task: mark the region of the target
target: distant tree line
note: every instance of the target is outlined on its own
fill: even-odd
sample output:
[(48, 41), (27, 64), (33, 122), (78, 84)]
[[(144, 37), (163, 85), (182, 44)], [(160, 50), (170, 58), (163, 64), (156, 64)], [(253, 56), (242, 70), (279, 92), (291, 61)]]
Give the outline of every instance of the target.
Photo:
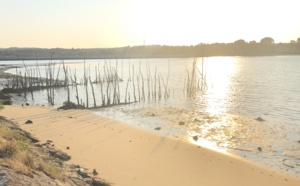
[(195, 57), (218, 56), (256, 56), (279, 55), (300, 55), (300, 38), (293, 40), (288, 43), (275, 43), (273, 38), (269, 37), (265, 37), (260, 40), (260, 42), (253, 41), (247, 42), (243, 39), (237, 40), (231, 43), (217, 43), (209, 44), (201, 43), (197, 45), (189, 46), (167, 46), (163, 45), (131, 46), (115, 48), (98, 48), (84, 49), (76, 48), (78, 49), (70, 48), (72, 49), (56, 48), (49, 49), (41, 48), (4, 48), (0, 49), (0, 60), (18, 60), (41, 59), (81, 59), (104, 58), (152, 58), (175, 57)]

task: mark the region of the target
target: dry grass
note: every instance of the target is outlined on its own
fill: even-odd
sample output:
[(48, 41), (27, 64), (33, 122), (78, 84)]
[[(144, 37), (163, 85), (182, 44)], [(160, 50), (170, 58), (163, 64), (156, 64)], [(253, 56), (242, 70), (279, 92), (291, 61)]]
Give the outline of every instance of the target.
[(18, 131), (13, 131), (11, 130), (3, 124), (0, 127), (0, 141), (1, 139), (0, 146), (0, 158), (14, 158), (19, 152), (24, 151), (28, 151), (29, 149), (29, 142), (27, 138), (19, 133)]
[(1, 123), (0, 126), (0, 138), (4, 138), (6, 140), (19, 140), (29, 142), (27, 138), (24, 136), (18, 131), (14, 131), (9, 129), (5, 124)]
[(5, 143), (4, 142), (0, 148), (0, 158), (13, 158), (17, 155), (18, 151), (18, 146), (16, 142), (17, 141), (11, 140)]
[(12, 134), (11, 130), (8, 129), (5, 124), (1, 123), (0, 128), (0, 138), (11, 139), (12, 138)]
[(19, 172), (25, 175), (30, 175), (28, 176), (32, 175), (32, 171), (31, 171), (32, 169), (24, 164), (23, 162), (19, 161), (19, 157), (17, 158), (4, 159), (6, 165)]
[(23, 164), (27, 167), (33, 169), (37, 166), (36, 165), (34, 157), (31, 152), (25, 151), (27, 152), (23, 152), (19, 153), (18, 158), (17, 156), (17, 160)]
[(33, 152), (30, 149), (30, 144), (29, 140), (18, 131), (10, 130), (5, 124), (1, 123), (0, 126), (0, 162), (9, 166), (27, 175), (31, 175), (32, 170), (37, 170), (41, 171), (45, 174), (54, 179), (64, 180), (65, 177), (58, 168), (39, 157), (35, 156)]
[(44, 173), (48, 176), (52, 178), (53, 179), (55, 179), (64, 180), (65, 176), (62, 174), (58, 168), (50, 164), (48, 164), (44, 162), (40, 161), (42, 162), (39, 162), (38, 166), (38, 170), (42, 171)]

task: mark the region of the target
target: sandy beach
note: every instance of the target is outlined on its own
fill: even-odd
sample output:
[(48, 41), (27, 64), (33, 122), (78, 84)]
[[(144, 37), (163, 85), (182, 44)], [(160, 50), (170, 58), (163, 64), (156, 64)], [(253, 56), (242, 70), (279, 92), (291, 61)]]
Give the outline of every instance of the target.
[[(73, 158), (68, 162), (71, 164), (79, 164), (91, 171), (95, 168), (99, 174), (98, 176), (115, 185), (119, 186), (176, 185), (180, 186), (185, 185), (228, 185), (232, 186), (249, 185), (276, 185), (280, 186), (285, 185), (300, 185), (300, 178), (291, 176), (269, 169), (236, 156), (211, 150), (203, 147), (192, 144), (182, 139), (164, 136), (144, 130), (110, 119), (96, 115), (87, 110), (58, 110), (54, 108), (31, 106), (7, 106), (0, 111), (0, 115), (12, 120), (19, 124), (21, 128), (31, 133), (43, 142), (51, 139), (57, 148), (69, 154)], [(32, 120), (33, 124), (24, 124), (28, 120)]]

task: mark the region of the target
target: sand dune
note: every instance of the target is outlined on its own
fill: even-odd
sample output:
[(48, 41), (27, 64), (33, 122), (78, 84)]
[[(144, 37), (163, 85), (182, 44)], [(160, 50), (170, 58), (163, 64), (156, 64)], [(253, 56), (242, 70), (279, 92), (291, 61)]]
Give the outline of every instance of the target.
[[(4, 116), (18, 123), (24, 129), (30, 132), (37, 137), (43, 142), (47, 140), (52, 140), (56, 147), (66, 152), (73, 157), (69, 163), (82, 165), (91, 170), (96, 169), (99, 173), (100, 177), (116, 185), (125, 186), (139, 186), (168, 185), (177, 186), (187, 185), (191, 186), (196, 185), (228, 185), (232, 186), (251, 185), (270, 185), (274, 186), (291, 185), (300, 185), (300, 179), (296, 177), (290, 176), (264, 167), (235, 156), (218, 152), (192, 144), (182, 139), (164, 136), (127, 125), (114, 120), (98, 116), (86, 110), (70, 110), (64, 111), (46, 107), (38, 107), (30, 106), (26, 107), (16, 106), (5, 106), (6, 108), (0, 111), (0, 115)], [(34, 124), (24, 124), (28, 119), (32, 120)]]

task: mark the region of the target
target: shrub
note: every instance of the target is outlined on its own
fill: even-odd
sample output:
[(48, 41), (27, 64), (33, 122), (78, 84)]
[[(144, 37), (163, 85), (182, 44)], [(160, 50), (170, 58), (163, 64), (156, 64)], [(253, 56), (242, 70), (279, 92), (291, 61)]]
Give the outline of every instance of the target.
[(17, 140), (18, 148), (20, 151), (28, 151), (29, 147), (29, 144), (27, 140), (20, 139), (22, 140)]
[(61, 109), (65, 109), (63, 110), (74, 109), (84, 109), (84, 106), (75, 104), (75, 103), (67, 101), (66, 101), (62, 104), (64, 105), (58, 108)]

